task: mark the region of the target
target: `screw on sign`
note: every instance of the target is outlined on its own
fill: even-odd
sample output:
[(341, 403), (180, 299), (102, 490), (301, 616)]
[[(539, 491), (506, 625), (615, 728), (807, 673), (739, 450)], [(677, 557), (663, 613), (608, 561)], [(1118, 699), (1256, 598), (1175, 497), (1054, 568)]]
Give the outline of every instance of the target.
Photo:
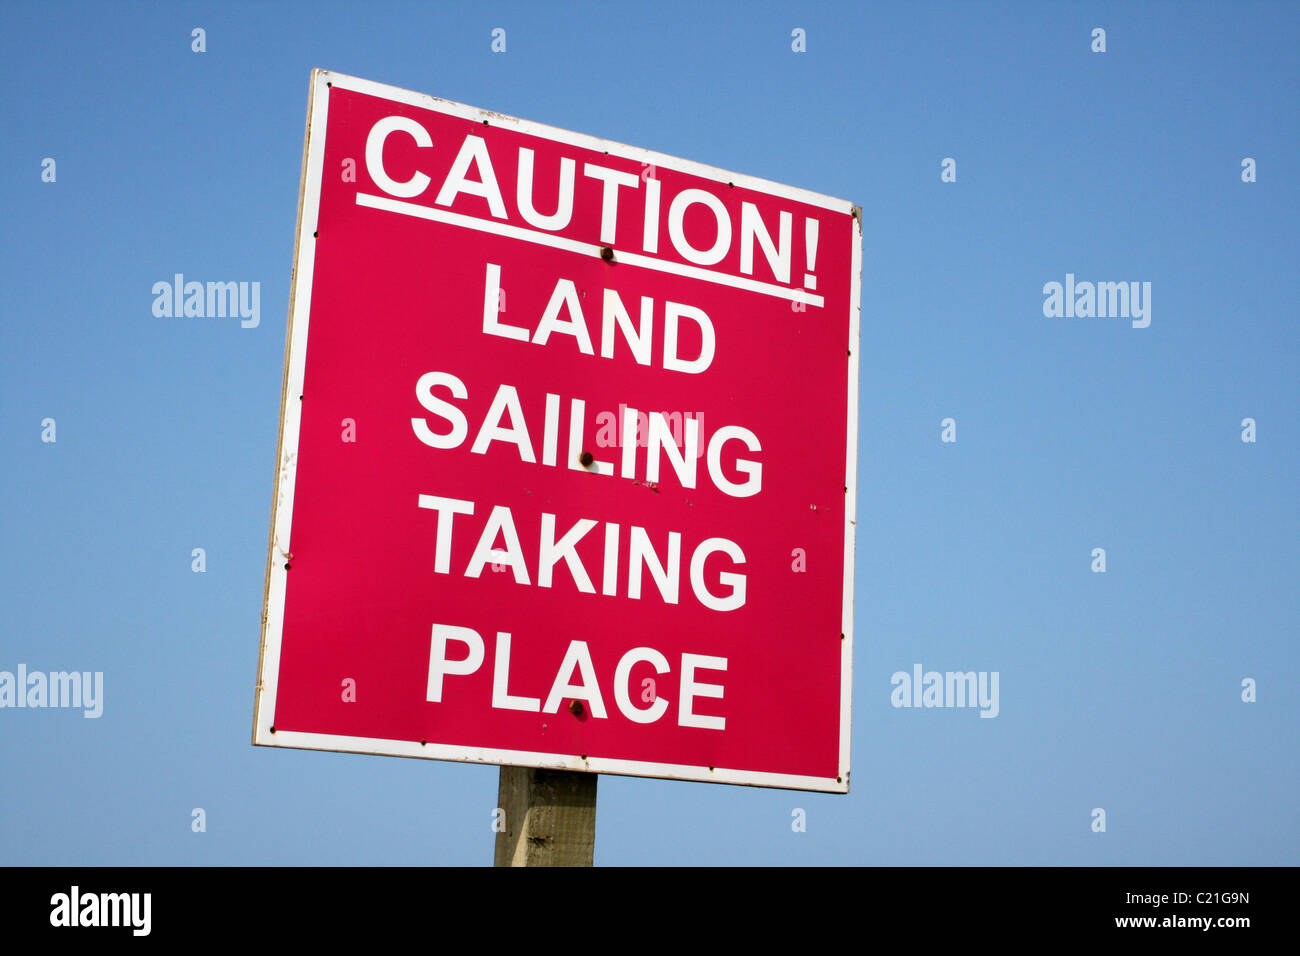
[[(297, 557), (269, 564), (253, 743), (486, 763), (543, 772), (611, 773), (837, 792), (848, 791), (860, 252), (860, 213), (840, 200), (338, 74), (313, 72), (283, 396), (270, 553)], [(338, 441), (337, 422), (350, 416), (366, 434), (365, 445)], [(345, 704), (334, 691), (345, 674), (368, 692)], [(336, 175), (355, 156), (355, 177)]]

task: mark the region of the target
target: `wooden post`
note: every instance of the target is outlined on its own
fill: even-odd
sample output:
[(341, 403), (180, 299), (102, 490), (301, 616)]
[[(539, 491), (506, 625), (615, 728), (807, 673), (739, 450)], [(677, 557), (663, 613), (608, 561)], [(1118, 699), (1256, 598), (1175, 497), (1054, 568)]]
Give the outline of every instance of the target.
[(498, 805), (504, 812), (504, 829), (496, 834), (494, 866), (592, 866), (594, 853), (597, 777), (595, 773), (502, 766), (500, 770)]

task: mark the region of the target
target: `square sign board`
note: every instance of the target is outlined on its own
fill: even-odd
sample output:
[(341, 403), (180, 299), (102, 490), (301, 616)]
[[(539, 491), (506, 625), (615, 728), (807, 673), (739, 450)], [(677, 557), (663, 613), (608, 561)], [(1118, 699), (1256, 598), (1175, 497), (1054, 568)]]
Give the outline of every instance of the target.
[(312, 73), (253, 734), (253, 744), (840, 792), (848, 791), (861, 214), (850, 203), (687, 161), (325, 71)]

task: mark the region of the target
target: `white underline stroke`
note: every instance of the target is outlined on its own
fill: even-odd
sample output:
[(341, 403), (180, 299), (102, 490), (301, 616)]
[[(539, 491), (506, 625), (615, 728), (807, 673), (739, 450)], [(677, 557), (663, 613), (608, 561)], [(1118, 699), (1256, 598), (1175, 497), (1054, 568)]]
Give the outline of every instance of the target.
[[(602, 246), (491, 220), (485, 220), (445, 210), (432, 208), (387, 197), (358, 193), (355, 201), (359, 205), (547, 246), (575, 253), (600, 257)], [(690, 265), (671, 262), (639, 254), (616, 251), (615, 256), (618, 263), (701, 280), (820, 307), (824, 305), (824, 297), (798, 289), (793, 289), (752, 279), (720, 273)]]

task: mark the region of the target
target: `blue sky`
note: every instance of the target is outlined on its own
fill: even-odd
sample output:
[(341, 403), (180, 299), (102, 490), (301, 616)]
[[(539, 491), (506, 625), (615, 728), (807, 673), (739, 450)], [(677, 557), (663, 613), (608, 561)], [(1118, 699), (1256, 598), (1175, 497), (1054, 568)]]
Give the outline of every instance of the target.
[[(104, 716), (92, 721), (71, 710), (0, 709), (0, 864), (489, 864), (496, 767), (257, 748), (249, 743), (308, 71), (327, 68), (849, 199), (864, 207), (853, 777), (849, 796), (602, 776), (595, 847), (597, 864), (1253, 865), (1298, 863), (1298, 605), (1296, 244), (1300, 6), (1282, 3), (967, 4), (407, 3), (0, 4), (0, 187), (5, 341), (1, 361), (0, 669), (103, 671)], [(261, 323), (154, 317), (150, 287), (174, 274), (261, 282)], [(927, 669), (999, 672), (1000, 713), (891, 707), (892, 673)], [(1043, 285), (1080, 280), (1151, 282), (1151, 323), (1044, 316)], [(957, 182), (940, 181), (943, 158), (956, 159)], [(190, 571), (194, 547), (206, 549), (207, 572)], [(506, 29), (507, 52), (490, 52), (495, 27)], [(206, 53), (191, 52), (193, 28), (206, 30)], [(791, 831), (792, 809), (806, 810), (807, 832)], [(1106, 29), (1106, 52), (1091, 52), (1093, 28)], [(205, 809), (207, 832), (191, 831), (192, 809)], [(1093, 548), (1106, 549), (1106, 573), (1093, 573)], [(806, 53), (791, 51), (793, 29), (806, 30)], [(1242, 419), (1256, 420), (1256, 442), (1242, 442)], [(1257, 182), (1242, 182), (1245, 157), (1256, 160)], [(56, 420), (56, 442), (41, 441), (44, 418)], [(1242, 701), (1243, 679), (1256, 680), (1257, 701)], [(1106, 810), (1106, 832), (1093, 832), (1093, 808)], [(958, 441), (939, 440), (949, 416)]]

